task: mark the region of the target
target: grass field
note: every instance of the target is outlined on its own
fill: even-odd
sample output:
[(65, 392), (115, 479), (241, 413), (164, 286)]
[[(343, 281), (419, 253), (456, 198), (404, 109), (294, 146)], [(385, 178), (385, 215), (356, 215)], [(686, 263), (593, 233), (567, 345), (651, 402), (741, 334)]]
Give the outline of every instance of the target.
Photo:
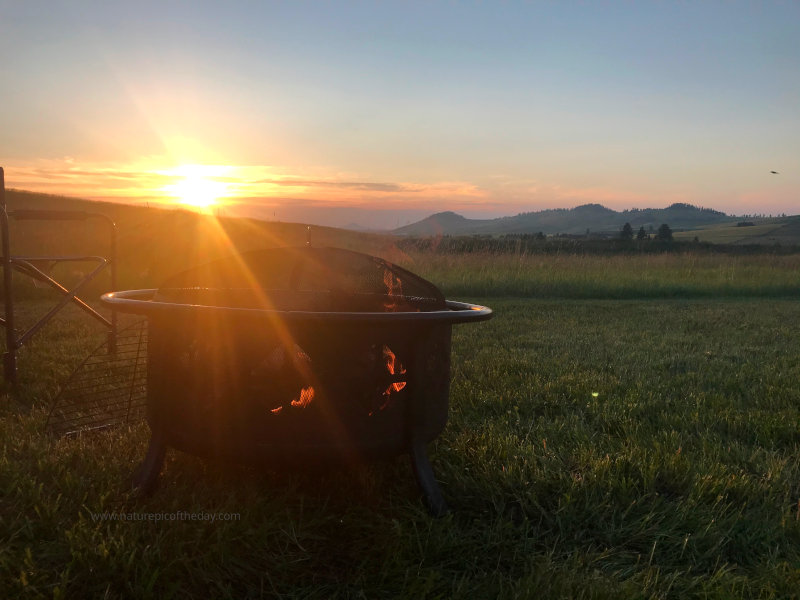
[(776, 244), (795, 245), (800, 242), (800, 217), (796, 216), (784, 217), (765, 218), (755, 219), (744, 219), (744, 221), (751, 222), (752, 226), (741, 227), (734, 223), (728, 223), (674, 233), (675, 240), (691, 240), (696, 237), (702, 242), (710, 242), (716, 244), (759, 244), (772, 245)]
[(437, 284), (449, 295), (515, 296), (541, 298), (625, 299), (642, 298), (763, 297), (800, 296), (800, 254), (781, 256), (764, 255), (742, 256), (714, 254), (674, 254), (597, 256), (568, 254), (559, 256), (475, 253), (467, 254), (444, 254), (420, 253), (401, 258), (401, 263)]
[[(429, 518), (421, 506), (405, 460), (323, 475), (263, 473), (171, 453), (157, 494), (140, 502), (127, 494), (124, 482), (146, 448), (147, 426), (53, 441), (42, 433), (45, 406), (65, 374), (96, 341), (97, 330), (73, 313), (23, 354), (21, 399), (34, 405), (30, 411), (14, 401), (2, 402), (0, 597), (116, 597), (453, 598), (794, 597), (800, 587), (800, 304), (794, 299), (581, 301), (484, 298), (497, 311), (494, 321), (454, 329), (451, 419), (446, 431), (431, 447), (434, 465), (453, 513), (440, 521)], [(129, 522), (93, 520), (93, 513), (236, 513), (240, 520), (209, 522)]]
[[(20, 386), (0, 399), (0, 598), (791, 598), (800, 596), (800, 284), (799, 256), (745, 256), (670, 254), (643, 256), (562, 256), (402, 253), (377, 236), (355, 236), (322, 230), (330, 243), (382, 254), (433, 280), (452, 298), (486, 303), (496, 311), (492, 322), (454, 328), (450, 422), (430, 448), (435, 470), (453, 512), (442, 519), (430, 519), (420, 502), (408, 462), (404, 459), (318, 474), (257, 471), (170, 452), (159, 490), (147, 500), (131, 497), (126, 481), (145, 451), (149, 431), (144, 423), (69, 439), (53, 439), (43, 432), (47, 411), (62, 382), (104, 336), (96, 325), (70, 307), (20, 354)], [(126, 253), (148, 239), (152, 245), (126, 259), (126, 285), (157, 285), (158, 277), (181, 261), (259, 244), (301, 243), (305, 228), (280, 224), (262, 230), (249, 223), (229, 223), (222, 237), (189, 216), (163, 213), (149, 227), (124, 229)], [(22, 326), (46, 310), (41, 290), (20, 287), (19, 320)], [(178, 222), (190, 241), (161, 239)], [(151, 520), (178, 515), (217, 516), (217, 520)]]

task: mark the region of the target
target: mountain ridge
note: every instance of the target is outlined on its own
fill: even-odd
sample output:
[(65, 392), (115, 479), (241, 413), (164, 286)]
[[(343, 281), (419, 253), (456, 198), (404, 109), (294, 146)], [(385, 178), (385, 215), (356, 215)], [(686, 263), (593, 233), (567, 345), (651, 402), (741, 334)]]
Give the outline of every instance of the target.
[(582, 234), (588, 230), (595, 233), (611, 233), (620, 231), (627, 221), (635, 230), (641, 227), (657, 229), (664, 222), (674, 229), (690, 229), (705, 225), (735, 221), (737, 217), (716, 210), (683, 203), (675, 203), (665, 208), (627, 209), (623, 211), (616, 211), (599, 204), (589, 203), (569, 209), (563, 208), (520, 213), (516, 215), (491, 219), (470, 219), (451, 211), (436, 213), (420, 221), (392, 230), (395, 235), (427, 236), (431, 235), (508, 234), (541, 233), (548, 234)]

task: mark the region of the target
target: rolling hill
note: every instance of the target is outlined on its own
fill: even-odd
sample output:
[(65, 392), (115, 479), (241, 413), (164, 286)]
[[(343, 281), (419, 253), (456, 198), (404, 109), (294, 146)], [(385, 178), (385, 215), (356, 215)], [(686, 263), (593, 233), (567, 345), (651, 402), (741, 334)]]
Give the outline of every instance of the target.
[(617, 233), (627, 221), (636, 229), (641, 227), (657, 229), (660, 224), (667, 223), (674, 230), (689, 229), (716, 224), (736, 222), (736, 218), (719, 211), (681, 203), (677, 203), (663, 209), (648, 208), (616, 211), (598, 204), (588, 204), (569, 209), (551, 209), (486, 220), (469, 219), (452, 212), (437, 213), (421, 221), (393, 230), (396, 235), (417, 236), (481, 234), (521, 234), (542, 232), (546, 234), (584, 234), (587, 229), (594, 233)]
[[(119, 285), (125, 287), (156, 287), (167, 277), (188, 267), (231, 254), (259, 248), (305, 245), (307, 237), (307, 225), (297, 223), (269, 222), (246, 218), (217, 218), (181, 209), (169, 209), (92, 201), (6, 189), (6, 199), (9, 212), (26, 209), (95, 212), (104, 214), (116, 223), (118, 246)], [(109, 228), (101, 221), (33, 221), (10, 218), (12, 252), (19, 256), (109, 255)], [(312, 226), (312, 243), (316, 246), (332, 246), (365, 252), (396, 260), (392, 236), (317, 226)], [(65, 263), (55, 268), (65, 270), (82, 270), (84, 266)], [(70, 282), (76, 278), (69, 272), (64, 272), (61, 280)]]
[(781, 217), (747, 220), (748, 226), (741, 226), (742, 221), (712, 225), (692, 230), (674, 233), (674, 237), (678, 240), (691, 240), (697, 237), (699, 241), (717, 244), (747, 245), (751, 244), (770, 245), (793, 245), (800, 244), (800, 216)]

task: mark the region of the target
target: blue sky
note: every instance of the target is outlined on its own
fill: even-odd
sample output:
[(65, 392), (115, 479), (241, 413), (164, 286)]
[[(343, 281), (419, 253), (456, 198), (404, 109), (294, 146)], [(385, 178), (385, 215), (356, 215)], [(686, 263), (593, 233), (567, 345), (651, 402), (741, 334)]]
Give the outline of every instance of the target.
[(90, 197), (155, 202), (184, 165), (226, 166), (227, 205), (258, 206), (286, 216), (316, 206), (351, 214), (417, 215), (449, 209), (472, 215), (494, 215), (596, 202), (618, 209), (688, 202), (734, 213), (798, 213), (800, 181), (800, 3), (534, 2), (530, 3), (264, 2), (0, 2), (0, 77), (3, 99), (0, 120), (0, 158), (9, 186)]

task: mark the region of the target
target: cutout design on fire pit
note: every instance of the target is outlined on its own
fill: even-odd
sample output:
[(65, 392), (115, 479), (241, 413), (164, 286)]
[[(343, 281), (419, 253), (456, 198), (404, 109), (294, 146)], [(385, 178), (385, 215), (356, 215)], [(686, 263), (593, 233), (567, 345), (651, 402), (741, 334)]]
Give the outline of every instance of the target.
[(172, 302), (187, 302), (199, 305), (323, 312), (415, 312), (445, 309), (444, 297), (435, 285), (408, 271), (379, 258), (345, 250), (326, 248), (278, 248), (248, 253), (220, 260), (188, 270), (169, 279), (159, 289), (157, 298)]
[[(397, 358), (395, 354), (387, 345), (382, 345), (382, 356), (384, 360), (385, 368), (389, 375), (405, 375), (407, 370)], [(388, 385), (382, 393), (382, 402), (378, 408), (381, 411), (386, 410), (397, 396), (396, 392), (402, 391), (407, 386), (407, 381), (403, 380), (401, 381), (394, 381)], [(375, 411), (369, 413), (371, 417)]]

